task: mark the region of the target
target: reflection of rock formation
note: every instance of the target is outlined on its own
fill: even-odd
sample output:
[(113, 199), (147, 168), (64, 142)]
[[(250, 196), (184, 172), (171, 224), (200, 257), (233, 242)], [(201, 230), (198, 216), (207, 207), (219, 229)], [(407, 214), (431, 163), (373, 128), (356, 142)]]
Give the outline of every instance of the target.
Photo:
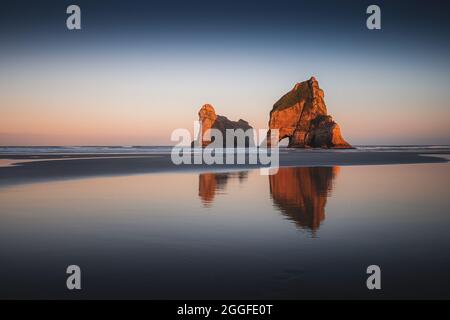
[(228, 179), (233, 178), (237, 178), (241, 182), (247, 179), (248, 172), (234, 172), (232, 173), (209, 173), (199, 174), (199, 195), (202, 201), (205, 206), (210, 206), (214, 199), (217, 191), (224, 191), (228, 182)]
[(279, 141), (287, 137), (289, 138), (289, 147), (297, 147), (302, 148), (306, 147), (327, 148), (352, 148), (342, 137), (339, 126), (328, 113), (324, 100), (324, 92), (319, 87), (317, 80), (312, 76), (311, 79), (300, 83), (297, 83), (292, 90), (287, 93), (275, 103), (270, 113), (269, 129), (279, 129)]
[[(287, 167), (283, 168), (279, 168), (278, 172), (274, 175), (269, 176), (269, 184), (271, 196), (276, 207), (299, 227), (316, 231), (325, 218), (325, 209), (327, 198), (332, 188), (333, 180), (339, 171), (339, 167), (315, 167), (311, 168), (305, 167)], [(239, 179), (240, 183), (247, 179), (248, 172), (235, 172), (233, 173), (205, 173), (199, 175), (199, 195), (204, 206), (209, 207), (212, 203), (218, 193), (225, 191), (227, 184), (230, 179)]]
[(270, 190), (274, 203), (287, 217), (295, 222), (300, 227), (310, 229), (314, 231), (318, 229), (321, 223), (325, 218), (325, 207), (328, 195), (331, 190), (333, 179), (339, 171), (339, 167), (320, 167), (308, 168), (280, 168), (277, 174), (269, 176)]

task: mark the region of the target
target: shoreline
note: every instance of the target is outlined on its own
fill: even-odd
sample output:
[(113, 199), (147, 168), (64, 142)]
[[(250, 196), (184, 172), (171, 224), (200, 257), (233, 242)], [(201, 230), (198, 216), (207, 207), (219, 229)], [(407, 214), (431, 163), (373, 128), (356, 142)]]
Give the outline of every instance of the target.
[[(184, 172), (245, 171), (265, 167), (261, 165), (241, 164), (224, 165), (190, 164), (176, 165), (171, 162), (170, 154), (126, 154), (34, 154), (0, 154), (0, 159), (9, 161), (10, 165), (6, 166), (0, 166), (0, 186), (5, 186), (28, 183), (92, 177), (155, 173)], [(444, 163), (449, 161), (444, 157), (440, 157), (434, 152), (385, 152), (381, 151), (371, 152), (367, 151), (355, 152), (337, 152), (320, 150), (320, 151), (309, 150), (308, 152), (281, 152), (279, 160), (280, 167), (302, 167), (376, 165), (434, 163)], [(450, 152), (444, 152), (439, 154), (448, 155)]]

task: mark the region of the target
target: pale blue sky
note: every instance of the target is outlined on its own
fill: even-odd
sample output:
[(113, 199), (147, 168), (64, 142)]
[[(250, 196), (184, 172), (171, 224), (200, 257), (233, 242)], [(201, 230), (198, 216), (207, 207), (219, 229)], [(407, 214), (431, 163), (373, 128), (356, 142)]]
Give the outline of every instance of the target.
[(167, 27), (141, 31), (136, 22), (121, 28), (101, 25), (93, 33), (87, 28), (80, 34), (44, 32), (21, 30), (16, 37), (3, 33), (5, 48), (0, 54), (0, 84), (1, 92), (0, 145), (76, 145), (101, 144), (154, 145), (168, 144), (172, 130), (182, 127), (191, 129), (199, 108), (205, 103), (213, 104), (217, 112), (233, 120), (246, 119), (256, 128), (266, 128), (270, 111), (274, 102), (297, 83), (315, 75), (324, 93), (329, 112), (341, 126), (345, 138), (352, 144), (450, 144), (449, 42), (443, 35), (422, 29), (418, 31), (392, 25), (396, 32), (371, 32), (358, 22), (342, 27), (332, 25), (310, 28), (301, 22), (283, 25), (269, 24), (259, 28), (241, 21), (241, 28), (225, 28), (230, 21), (226, 20), (213, 31), (194, 25), (186, 29), (181, 25), (165, 25), (163, 18), (158, 25)]

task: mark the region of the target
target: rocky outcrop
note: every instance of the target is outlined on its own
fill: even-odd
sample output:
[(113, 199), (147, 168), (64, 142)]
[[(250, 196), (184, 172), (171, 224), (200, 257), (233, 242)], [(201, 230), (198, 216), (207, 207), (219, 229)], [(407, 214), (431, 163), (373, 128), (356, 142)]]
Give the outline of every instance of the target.
[[(213, 106), (209, 104), (204, 104), (198, 113), (201, 126), (201, 135), (203, 138), (201, 142), (202, 147), (209, 145), (213, 141), (212, 137), (208, 134), (208, 130), (213, 129), (218, 129), (222, 133), (224, 140), (223, 146), (227, 145), (226, 144), (226, 129), (242, 129), (245, 131), (253, 128), (249, 124), (247, 121), (240, 119), (237, 121), (230, 121), (226, 116), (217, 115), (215, 111)], [(249, 146), (250, 142), (246, 140), (245, 146)], [(235, 142), (234, 146), (238, 146)]]
[(279, 129), (279, 141), (287, 137), (289, 138), (289, 142), (288, 147), (294, 147), (303, 148), (307, 147), (320, 148), (353, 148), (342, 137), (339, 126), (328, 113), (324, 100), (324, 92), (320, 88), (316, 79), (312, 76), (309, 80), (296, 84), (293, 89), (278, 100), (274, 105), (270, 113), (269, 129)]

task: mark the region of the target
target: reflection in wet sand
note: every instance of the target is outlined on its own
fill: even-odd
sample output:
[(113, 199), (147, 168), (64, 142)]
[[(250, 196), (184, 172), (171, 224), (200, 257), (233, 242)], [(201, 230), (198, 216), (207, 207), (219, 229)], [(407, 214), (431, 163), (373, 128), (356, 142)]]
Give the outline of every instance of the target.
[(339, 173), (339, 167), (318, 167), (308, 168), (280, 168), (276, 175), (269, 176), (270, 190), (274, 203), (278, 209), (290, 219), (295, 222), (297, 226), (315, 231), (319, 228), (321, 223), (325, 218), (325, 209), (327, 198), (332, 188), (332, 184), (333, 178)]
[[(0, 299), (73, 299), (73, 292), (64, 289), (64, 267), (74, 262), (89, 273), (88, 288), (82, 295), (87, 299), (272, 299), (372, 299), (380, 296), (365, 288), (365, 270), (370, 263), (380, 263), (389, 271), (390, 283), (382, 289), (383, 298), (404, 299), (450, 298), (450, 196), (450, 166), (446, 164), (412, 164), (407, 165), (363, 166), (344, 166), (336, 177), (338, 168), (280, 168), (278, 175), (271, 177), (261, 175), (257, 169), (244, 174), (200, 174), (192, 172), (94, 177), (4, 186), (0, 188), (0, 251), (3, 264), (0, 273)], [(202, 209), (202, 201), (209, 201), (212, 207)]]
[[(327, 198), (332, 188), (332, 184), (334, 177), (339, 173), (339, 167), (331, 167), (280, 168), (277, 174), (269, 176), (269, 184), (271, 197), (276, 208), (280, 211), (301, 228), (317, 231), (325, 217), (325, 209)], [(239, 172), (235, 173), (205, 173), (199, 175), (199, 195), (205, 207), (211, 207), (217, 193), (224, 191), (230, 178), (238, 178), (240, 182), (247, 180), (248, 172)]]
[(214, 200), (216, 193), (225, 190), (229, 178), (238, 178), (240, 183), (246, 180), (248, 176), (248, 172), (232, 172), (230, 173), (207, 173), (199, 174), (199, 195), (205, 207), (210, 207)]

